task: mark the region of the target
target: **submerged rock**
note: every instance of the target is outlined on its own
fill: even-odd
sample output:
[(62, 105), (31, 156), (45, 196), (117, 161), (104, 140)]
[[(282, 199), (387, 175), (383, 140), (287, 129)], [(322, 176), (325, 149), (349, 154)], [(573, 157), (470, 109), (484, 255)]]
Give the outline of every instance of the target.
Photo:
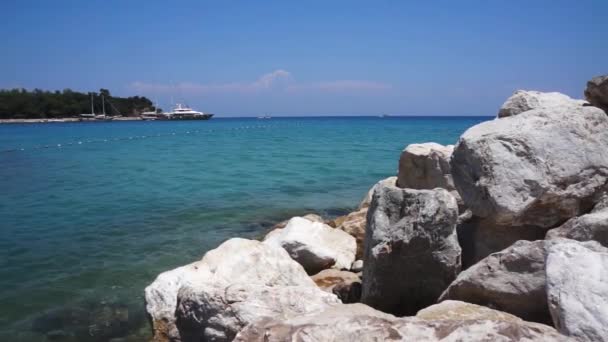
[(297, 341), (426, 341), (430, 342), (439, 341), (543, 341), (564, 341), (563, 337), (550, 327), (546, 327), (521, 321), (514, 322), (508, 321), (475, 319), (467, 320), (426, 320), (413, 317), (399, 318), (381, 312), (361, 304), (351, 304), (331, 307), (320, 314), (293, 318), (286, 320), (274, 320), (262, 321), (248, 326), (236, 336), (235, 341), (258, 341), (262, 342)]
[(596, 77), (587, 82), (587, 86), (584, 93), (587, 100), (592, 105), (602, 109), (608, 113), (608, 75), (605, 75)]
[(498, 114), (499, 118), (507, 117), (517, 115), (533, 109), (552, 107), (559, 107), (575, 105), (583, 105), (585, 101), (579, 100), (575, 100), (564, 94), (557, 92), (544, 92), (534, 91), (518, 90), (510, 97), (509, 97), (501, 107)]
[(354, 303), (359, 301), (361, 294), (361, 278), (356, 273), (345, 271), (330, 269), (326, 269), (311, 277), (315, 284), (324, 291), (335, 294), (343, 303)]
[(549, 314), (545, 287), (546, 283), (545, 268), (546, 245), (553, 243), (540, 240), (538, 241), (519, 241), (503, 251), (492, 254), (459, 274), (440, 297), (438, 301), (449, 300), (456, 300), (485, 306), (512, 314), (528, 321), (543, 323), (550, 323), (551, 319)]
[[(217, 289), (225, 289), (234, 284), (245, 283), (255, 285), (272, 287), (291, 286), (306, 286), (318, 289), (301, 266), (290, 258), (285, 250), (268, 246), (258, 241), (235, 238), (225, 242), (215, 249), (206, 253), (202, 260), (160, 274), (153, 283), (145, 288), (146, 308), (153, 324), (155, 341), (181, 341), (181, 336), (176, 324), (176, 312), (179, 292), (182, 287), (187, 286), (198, 289), (211, 288), (214, 295)], [(199, 321), (200, 326), (209, 323), (205, 321)]]
[(608, 249), (595, 242), (578, 242), (571, 240), (560, 239), (559, 242), (549, 247), (546, 264), (547, 290), (550, 311), (555, 325), (559, 331), (566, 335), (574, 337), (579, 341), (608, 341)]
[(278, 229), (268, 234), (263, 243), (269, 246), (285, 249), (291, 258), (300, 263), (309, 274), (315, 274), (324, 269), (330, 268), (343, 269), (350, 269), (351, 264), (355, 260), (356, 246), (356, 241), (354, 237), (341, 230), (333, 228), (321, 222), (314, 222), (298, 217), (292, 218), (284, 229)]
[(456, 199), (445, 189), (423, 190), (403, 189), (392, 186), (381, 185), (376, 190), (369, 210), (366, 236), (364, 261), (362, 302), (383, 311), (401, 315), (415, 314), (418, 310), (435, 302), (441, 293), (457, 275), (460, 270), (460, 249), (456, 235), (456, 226), (458, 211)]
[(570, 105), (538, 108), (507, 118), (485, 122), (468, 129), (460, 138), (455, 148), (451, 163), (451, 169), (455, 185), (465, 204), (475, 215), (502, 227), (531, 226), (546, 229), (553, 227), (572, 217), (588, 212), (597, 200), (599, 195), (606, 190), (608, 182), (608, 116), (598, 108), (579, 105), (575, 100)]

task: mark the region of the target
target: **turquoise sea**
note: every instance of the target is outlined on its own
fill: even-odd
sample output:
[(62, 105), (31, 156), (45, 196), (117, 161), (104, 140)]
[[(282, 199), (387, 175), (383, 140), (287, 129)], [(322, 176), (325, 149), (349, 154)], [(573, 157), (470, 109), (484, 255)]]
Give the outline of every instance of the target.
[(340, 215), (355, 207), (371, 185), (383, 178), (396, 174), (400, 152), (408, 143), (434, 141), (444, 144), (455, 143), (459, 135), (470, 126), (491, 118), (469, 117), (327, 117), (323, 118), (213, 119), (209, 121), (16, 124), (0, 125), (0, 341), (142, 341), (150, 336), (144, 305), (143, 289), (161, 272), (199, 259), (206, 252), (232, 236), (258, 238), (274, 223), (298, 214), (316, 212), (328, 217)]

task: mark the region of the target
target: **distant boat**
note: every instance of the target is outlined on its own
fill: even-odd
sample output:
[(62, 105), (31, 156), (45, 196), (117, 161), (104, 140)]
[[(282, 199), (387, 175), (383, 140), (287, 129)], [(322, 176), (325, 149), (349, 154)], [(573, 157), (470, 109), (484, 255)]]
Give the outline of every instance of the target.
[(268, 115), (263, 115), (265, 116), (260, 116), (256, 118), (258, 119), (271, 119), (272, 117)]
[(113, 120), (113, 117), (109, 116), (106, 115), (105, 110), (105, 100), (103, 95), (101, 95), (102, 99), (102, 114), (98, 115), (97, 116), (94, 112), (94, 95), (95, 94), (91, 93), (91, 113), (84, 114), (80, 114), (79, 116), (81, 120), (87, 119), (87, 121), (90, 120), (105, 121), (109, 121)]
[(181, 104), (177, 104), (177, 105), (172, 112), (164, 113), (160, 113), (156, 115), (156, 120), (209, 120), (215, 115), (213, 114), (196, 111), (191, 108), (186, 106), (182, 106)]
[(379, 117), (383, 118), (387, 118), (391, 116), (387, 114), (381, 114), (383, 115), (379, 115)]

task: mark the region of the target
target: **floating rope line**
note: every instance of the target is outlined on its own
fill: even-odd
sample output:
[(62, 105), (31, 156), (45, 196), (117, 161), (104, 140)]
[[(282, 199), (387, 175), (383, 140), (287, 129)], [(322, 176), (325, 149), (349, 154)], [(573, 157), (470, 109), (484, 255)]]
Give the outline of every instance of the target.
[(113, 142), (154, 138), (176, 136), (191, 135), (203, 133), (211, 133), (215, 132), (260, 129), (280, 128), (287, 127), (300, 126), (303, 124), (295, 122), (297, 123), (266, 125), (244, 126), (225, 129), (190, 130), (179, 132), (158, 133), (149, 135), (140, 135), (124, 137), (105, 138), (80, 140), (63, 143), (38, 145), (28, 148), (23, 147), (21, 148), (15, 148), (0, 150), (0, 153), (8, 153), (34, 150), (53, 149), (59, 149), (70, 146), (75, 146), (89, 144)]

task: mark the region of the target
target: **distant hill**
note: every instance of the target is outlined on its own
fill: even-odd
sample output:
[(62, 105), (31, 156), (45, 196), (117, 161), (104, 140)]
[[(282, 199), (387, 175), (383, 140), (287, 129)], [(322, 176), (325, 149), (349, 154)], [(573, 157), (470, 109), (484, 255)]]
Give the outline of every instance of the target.
[[(15, 89), (0, 89), (0, 119), (39, 118), (63, 118), (91, 112), (91, 93), (82, 93), (67, 89), (60, 91), (47, 91), (36, 89), (30, 91), (20, 88)], [(134, 116), (148, 110), (155, 110), (152, 101), (145, 97), (136, 96), (124, 98), (111, 96), (109, 90), (100, 88), (100, 92), (93, 93), (95, 113), (102, 113), (101, 94), (105, 99), (105, 110), (107, 115), (115, 116), (119, 115), (128, 116)]]

